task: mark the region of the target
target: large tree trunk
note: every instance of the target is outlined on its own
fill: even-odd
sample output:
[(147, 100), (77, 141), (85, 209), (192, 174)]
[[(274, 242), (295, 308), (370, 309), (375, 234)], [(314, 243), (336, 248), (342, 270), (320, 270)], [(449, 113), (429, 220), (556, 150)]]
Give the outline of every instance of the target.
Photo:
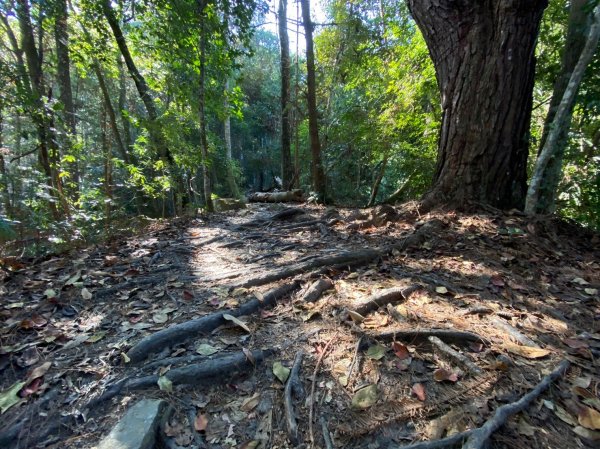
[(441, 204), (461, 207), (470, 202), (480, 202), (500, 208), (523, 208), (526, 190), (526, 169), (535, 62), (534, 53), (540, 21), (548, 0), (408, 0), (410, 10), (423, 34), (435, 67), (441, 97), (443, 113), (438, 152), (438, 161), (432, 189), (425, 195), (423, 203), (426, 208)]
[(300, 0), (302, 9), (303, 23), (305, 31), (306, 45), (307, 83), (307, 91), (310, 143), (312, 160), (311, 165), (312, 183), (312, 187), (320, 202), (325, 201), (326, 191), (325, 176), (322, 164), (318, 125), (318, 117), (316, 101), (316, 88), (315, 65), (313, 38), (313, 25), (310, 15), (310, 5), (309, 0)]
[(584, 74), (587, 67), (592, 59), (600, 39), (600, 5), (593, 10), (593, 21), (588, 33), (585, 45), (574, 68), (552, 123), (545, 143), (538, 157), (527, 194), (525, 213), (534, 214), (539, 209), (540, 189), (544, 180), (544, 173), (551, 158), (563, 151), (559, 146), (560, 138), (568, 133), (570, 126), (575, 99)]
[(281, 73), (281, 164), (282, 182), (283, 190), (290, 190), (293, 179), (293, 170), (291, 158), (291, 142), (290, 77), (290, 60), (289, 41), (287, 27), (287, 0), (279, 0), (279, 34), (281, 53), (280, 67)]
[[(561, 71), (555, 82), (553, 93), (539, 146), (538, 156), (544, 147), (551, 129), (552, 124), (574, 69), (585, 45), (586, 39), (590, 24), (590, 15), (587, 7), (589, 0), (572, 0), (570, 5), (567, 34), (562, 56)], [(568, 144), (568, 127), (559, 131), (556, 144), (556, 150), (550, 159), (542, 175), (539, 190), (539, 197), (536, 207), (536, 213), (550, 213), (554, 211), (558, 185), (562, 176), (562, 164), (565, 150)], [(569, 114), (574, 110), (575, 100), (569, 105)]]
[(64, 140), (65, 149), (64, 153), (75, 157), (75, 162), (69, 164), (68, 166), (71, 179), (69, 190), (70, 194), (76, 198), (79, 190), (79, 169), (76, 155), (72, 154), (74, 146), (73, 144), (76, 134), (75, 106), (74, 106), (70, 72), (69, 41), (67, 22), (68, 13), (66, 0), (55, 0), (54, 29), (54, 33), (56, 49), (57, 63), (57, 79), (60, 90), (59, 95), (59, 99), (63, 107), (63, 121), (66, 126), (66, 136)]

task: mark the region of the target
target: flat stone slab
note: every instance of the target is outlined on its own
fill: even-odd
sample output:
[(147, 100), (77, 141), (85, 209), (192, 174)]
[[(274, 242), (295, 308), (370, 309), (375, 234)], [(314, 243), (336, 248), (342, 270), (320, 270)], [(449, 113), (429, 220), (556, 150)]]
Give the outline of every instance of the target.
[(150, 449), (154, 448), (157, 431), (159, 425), (163, 414), (167, 408), (167, 402), (163, 400), (153, 400), (145, 399), (138, 402), (133, 406), (128, 409), (126, 413), (110, 432), (100, 443), (96, 448), (99, 449)]

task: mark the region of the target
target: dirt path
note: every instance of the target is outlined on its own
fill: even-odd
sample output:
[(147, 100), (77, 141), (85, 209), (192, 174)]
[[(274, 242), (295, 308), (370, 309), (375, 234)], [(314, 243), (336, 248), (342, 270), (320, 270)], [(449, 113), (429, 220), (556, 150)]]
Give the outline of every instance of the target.
[[(154, 224), (145, 235), (38, 261), (15, 261), (3, 271), (0, 339), (0, 448), (48, 447), (79, 448), (94, 446), (131, 404), (142, 397), (164, 397), (176, 408), (166, 432), (170, 447), (293, 447), (292, 442), (320, 447), (391, 448), (459, 433), (482, 425), (500, 406), (519, 400), (565, 359), (571, 366), (542, 397), (492, 435), (493, 447), (594, 447), (600, 409), (598, 363), (600, 352), (600, 254), (598, 237), (558, 222), (530, 222), (518, 216), (435, 214), (419, 217), (409, 211), (372, 210), (366, 217), (349, 210), (253, 205), (247, 211)], [(282, 380), (297, 359), (295, 396)], [(312, 300), (305, 300), (312, 285)]]

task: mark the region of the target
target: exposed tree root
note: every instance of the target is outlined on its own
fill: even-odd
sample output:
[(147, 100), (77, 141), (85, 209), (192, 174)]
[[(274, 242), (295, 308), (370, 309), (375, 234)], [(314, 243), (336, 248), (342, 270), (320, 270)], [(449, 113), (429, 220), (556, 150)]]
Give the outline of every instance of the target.
[(297, 397), (301, 397), (303, 390), (302, 385), (299, 379), (299, 373), (304, 353), (300, 350), (296, 355), (295, 360), (284, 390), (284, 407), (285, 411), (288, 436), (290, 440), (294, 445), (298, 445), (300, 443), (298, 437), (298, 427), (293, 404), (292, 394)]
[(251, 315), (261, 309), (272, 306), (283, 297), (300, 287), (299, 281), (293, 281), (272, 290), (263, 296), (262, 301), (257, 298), (249, 301), (236, 309), (217, 312), (200, 318), (175, 325), (152, 334), (144, 338), (129, 350), (127, 354), (132, 363), (137, 363), (148, 357), (152, 353), (159, 351), (163, 348), (184, 342), (200, 334), (205, 334), (228, 322), (222, 317), (225, 313), (235, 316)]
[(359, 302), (352, 310), (357, 313), (363, 316), (387, 304), (406, 300), (410, 294), (421, 288), (419, 285), (413, 285), (406, 288), (400, 288), (396, 287), (383, 290)]
[(415, 246), (419, 246), (438, 231), (442, 229), (444, 225), (441, 220), (434, 219), (422, 225), (417, 231), (396, 243), (377, 249), (366, 249), (354, 251), (348, 251), (330, 256), (317, 257), (303, 263), (298, 263), (286, 268), (278, 270), (236, 283), (230, 285), (230, 289), (241, 287), (245, 288), (263, 285), (273, 282), (309, 272), (317, 268), (325, 267), (338, 268), (342, 268), (346, 266), (364, 264), (380, 257), (383, 257), (395, 251), (403, 251)]
[(507, 422), (508, 418), (522, 411), (529, 406), (531, 402), (542, 394), (554, 382), (565, 374), (571, 364), (565, 359), (558, 366), (555, 370), (548, 375), (531, 391), (516, 402), (504, 405), (498, 408), (492, 417), (482, 426), (472, 432), (463, 446), (463, 449), (482, 449), (486, 444), (491, 435), (503, 425)]
[(325, 291), (330, 289), (334, 286), (333, 282), (329, 279), (319, 279), (310, 285), (310, 286), (303, 294), (301, 299), (306, 302), (313, 302), (317, 300)]
[[(464, 344), (466, 342), (478, 342), (487, 343), (487, 341), (482, 337), (476, 334), (468, 332), (451, 330), (449, 329), (417, 329), (413, 330), (402, 330), (390, 331), (378, 334), (368, 334), (368, 337), (378, 340), (391, 341), (395, 340), (422, 341), (426, 341), (430, 337), (436, 337), (443, 340)], [(370, 344), (366, 341), (360, 344), (362, 350)]]
[(554, 382), (565, 374), (570, 364), (567, 360), (563, 360), (553, 372), (543, 378), (541, 382), (532, 390), (516, 402), (504, 405), (498, 408), (492, 416), (479, 428), (463, 432), (444, 439), (418, 443), (405, 446), (390, 446), (389, 449), (434, 449), (450, 447), (463, 442), (462, 449), (483, 449), (486, 445), (492, 434), (505, 424), (510, 417), (524, 410), (537, 398)]
[[(227, 378), (226, 374), (230, 374), (237, 370), (250, 368), (255, 364), (261, 361), (273, 351), (265, 351), (257, 350), (252, 352), (252, 360), (243, 352), (233, 354), (170, 370), (164, 376), (170, 380), (174, 385), (196, 385), (201, 384), (208, 380), (214, 383), (215, 378)], [(86, 408), (91, 409), (104, 402), (122, 393), (130, 392), (151, 387), (156, 387), (159, 379), (159, 375), (149, 375), (144, 377), (134, 378), (126, 378), (114, 384), (108, 386), (103, 394), (89, 402)]]
[(365, 263), (380, 257), (381, 253), (376, 250), (368, 249), (359, 251), (345, 252), (331, 256), (318, 257), (307, 262), (296, 264), (289, 267), (265, 274), (229, 285), (231, 289), (241, 287), (248, 288), (267, 284), (273, 282), (309, 272), (317, 268), (326, 267), (346, 266), (350, 264)]
[(454, 360), (455, 362), (474, 375), (478, 375), (482, 374), (482, 370), (474, 363), (464, 355), (459, 353), (452, 348), (437, 337), (431, 336), (427, 338), (434, 346), (446, 356)]

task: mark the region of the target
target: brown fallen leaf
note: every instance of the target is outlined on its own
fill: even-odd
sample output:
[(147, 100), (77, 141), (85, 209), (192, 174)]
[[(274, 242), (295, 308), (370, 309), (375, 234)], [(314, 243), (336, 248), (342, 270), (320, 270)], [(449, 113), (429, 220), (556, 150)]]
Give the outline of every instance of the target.
[(503, 348), (512, 353), (529, 359), (533, 359), (542, 358), (548, 356), (551, 352), (550, 350), (528, 346), (523, 346), (511, 343), (504, 343)]
[(600, 430), (600, 412), (588, 407), (581, 407), (578, 414), (578, 421), (581, 426), (591, 430)]
[(257, 393), (251, 397), (244, 400), (241, 405), (240, 409), (245, 412), (249, 412), (253, 410), (259, 404), (260, 400), (260, 395), (261, 394)]
[(224, 319), (232, 322), (249, 333), (251, 333), (250, 329), (244, 322), (237, 318), (229, 314), (224, 314), (222, 315), (223, 319)]
[(392, 347), (393, 350), (395, 354), (400, 360), (404, 360), (410, 358), (410, 353), (407, 346), (401, 343), (397, 342), (393, 342)]
[(590, 346), (587, 342), (576, 339), (567, 338), (563, 340), (564, 343), (571, 348), (576, 349), (587, 348)]
[(196, 417), (196, 418), (194, 422), (194, 428), (197, 432), (204, 433), (206, 430), (208, 423), (208, 419), (206, 415), (199, 412)]
[(415, 396), (421, 401), (425, 401), (426, 399), (426, 392), (424, 386), (420, 383), (415, 383), (412, 387), (412, 391)]
[(457, 373), (444, 369), (436, 369), (433, 374), (433, 377), (436, 382), (441, 382), (445, 381), (456, 382), (458, 381), (458, 377)]

